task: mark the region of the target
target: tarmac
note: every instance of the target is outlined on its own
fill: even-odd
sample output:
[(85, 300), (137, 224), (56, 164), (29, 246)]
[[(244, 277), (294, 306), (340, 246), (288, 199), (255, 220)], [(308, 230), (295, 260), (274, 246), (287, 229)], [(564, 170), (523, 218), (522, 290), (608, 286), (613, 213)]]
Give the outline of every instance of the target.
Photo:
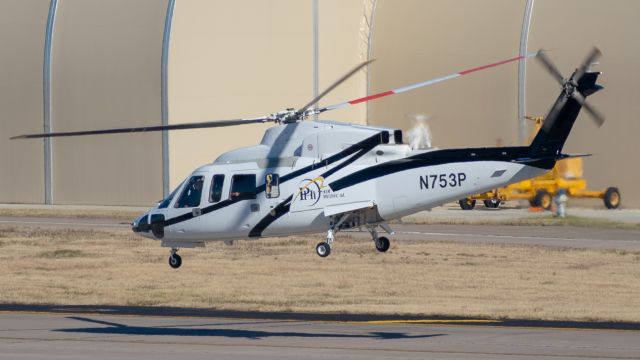
[(103, 311), (83, 313), (86, 309), (75, 310), (71, 309), (56, 312), (0, 311), (0, 359), (175, 359), (179, 358), (198, 359), (383, 359), (561, 359), (589, 358), (606, 359), (638, 359), (640, 355), (640, 330), (603, 330), (554, 327), (532, 327), (503, 325), (498, 321), (465, 319), (450, 319), (331, 321), (316, 320), (268, 319), (268, 314), (255, 318), (207, 316), (200, 314), (178, 316), (128, 315), (109, 315), (109, 309), (96, 309)]

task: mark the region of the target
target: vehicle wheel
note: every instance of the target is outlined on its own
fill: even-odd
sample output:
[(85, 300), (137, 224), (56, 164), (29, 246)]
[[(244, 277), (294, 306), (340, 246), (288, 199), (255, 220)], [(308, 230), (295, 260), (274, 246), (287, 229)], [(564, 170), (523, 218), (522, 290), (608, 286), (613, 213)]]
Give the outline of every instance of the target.
[(331, 248), (329, 244), (325, 242), (321, 242), (317, 244), (316, 248), (316, 252), (318, 256), (323, 257), (327, 257), (331, 252)]
[(534, 202), (535, 206), (540, 207), (546, 210), (550, 210), (551, 208), (552, 202), (552, 198), (550, 194), (545, 190), (538, 190), (535, 195)]
[(182, 263), (182, 261), (181, 257), (177, 254), (172, 254), (174, 255), (170, 255), (169, 260), (169, 264), (172, 268), (176, 269), (180, 267)]
[(606, 189), (603, 200), (605, 205), (608, 209), (617, 209), (620, 205), (621, 200), (621, 196), (619, 191), (618, 188), (614, 187), (610, 187)]
[(483, 202), (486, 208), (498, 208), (500, 205), (500, 200), (496, 199), (492, 199), (488, 200), (483, 200)]
[(379, 237), (375, 242), (376, 249), (380, 252), (385, 252), (389, 250), (390, 246), (390, 241), (388, 238), (384, 237)]
[(476, 203), (476, 199), (466, 198), (464, 199), (459, 200), (459, 204), (462, 210), (470, 210), (474, 209)]

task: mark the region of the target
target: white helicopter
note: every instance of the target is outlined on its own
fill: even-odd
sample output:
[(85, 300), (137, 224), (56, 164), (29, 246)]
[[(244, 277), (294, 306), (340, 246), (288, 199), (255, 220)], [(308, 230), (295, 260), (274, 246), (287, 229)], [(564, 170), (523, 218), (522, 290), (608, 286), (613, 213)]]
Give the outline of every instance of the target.
[[(216, 121), (159, 126), (22, 135), (11, 138), (37, 138), (203, 128), (274, 122), (275, 126), (267, 129), (260, 144), (233, 150), (221, 155), (212, 163), (198, 168), (166, 198), (132, 223), (133, 231), (146, 237), (160, 240), (163, 246), (171, 248), (169, 264), (176, 269), (183, 263), (177, 249), (204, 246), (206, 241), (221, 240), (229, 244), (238, 239), (251, 239), (327, 231), (326, 240), (316, 244), (316, 254), (324, 258), (332, 252), (335, 233), (343, 229), (364, 228), (370, 233), (378, 251), (385, 252), (390, 248), (389, 238), (379, 235), (378, 226), (392, 236), (388, 221), (495, 188), (537, 176), (553, 168), (556, 161), (568, 157), (585, 155), (566, 155), (561, 151), (581, 108), (585, 108), (601, 126), (605, 119), (586, 102), (586, 97), (603, 88), (595, 83), (600, 72), (590, 72), (589, 67), (601, 54), (595, 48), (583, 63), (568, 79), (564, 78), (543, 52), (513, 58), (327, 107), (311, 108), (326, 94), (370, 62), (360, 64), (299, 110), (290, 109), (259, 118)], [(438, 83), (478, 71), (517, 61), (535, 55), (562, 86), (562, 91), (547, 116), (543, 126), (529, 146), (449, 149), (414, 149), (403, 143), (402, 130), (329, 121), (305, 121), (309, 116)]]

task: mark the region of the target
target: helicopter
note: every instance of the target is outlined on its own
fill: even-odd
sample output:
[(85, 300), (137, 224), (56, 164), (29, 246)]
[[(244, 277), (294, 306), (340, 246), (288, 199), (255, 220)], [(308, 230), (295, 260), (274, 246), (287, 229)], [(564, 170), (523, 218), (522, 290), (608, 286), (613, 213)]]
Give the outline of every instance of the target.
[[(326, 238), (315, 247), (318, 256), (327, 258), (333, 250), (335, 234), (346, 229), (367, 229), (379, 253), (390, 249), (390, 239), (379, 234), (379, 228), (389, 235), (395, 234), (387, 222), (472, 195), (538, 176), (550, 170), (558, 160), (589, 154), (569, 155), (561, 152), (581, 108), (585, 109), (600, 127), (605, 118), (585, 101), (588, 96), (602, 89), (596, 82), (600, 72), (591, 72), (590, 67), (602, 53), (595, 47), (570, 77), (565, 78), (542, 50), (334, 105), (319, 108), (317, 104), (326, 94), (373, 61), (359, 64), (300, 109), (291, 108), (262, 117), (169, 125), (21, 135), (11, 139), (75, 136), (207, 128), (273, 122), (274, 126), (266, 130), (260, 144), (228, 151), (211, 163), (197, 168), (168, 196), (132, 222), (132, 231), (145, 237), (161, 241), (161, 246), (170, 248), (169, 264), (173, 269), (181, 266), (180, 248), (204, 247), (207, 241), (223, 241), (230, 245), (236, 240), (326, 232)], [(332, 121), (310, 121), (311, 116), (432, 85), (484, 70), (518, 61), (535, 56), (561, 85), (561, 91), (537, 134), (529, 146), (441, 149), (415, 149), (404, 143), (402, 130)]]

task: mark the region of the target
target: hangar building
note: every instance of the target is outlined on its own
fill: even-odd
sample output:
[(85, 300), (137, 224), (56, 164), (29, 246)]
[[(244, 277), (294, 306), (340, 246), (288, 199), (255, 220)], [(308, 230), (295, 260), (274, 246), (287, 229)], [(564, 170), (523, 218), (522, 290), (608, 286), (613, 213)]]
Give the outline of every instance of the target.
[[(640, 111), (637, 65), (640, 55), (633, 31), (640, 3), (632, 0), (520, 0), (275, 0), (271, 1), (155, 0), (4, 0), (0, 14), (0, 44), (3, 50), (0, 65), (0, 203), (140, 205), (152, 205), (198, 166), (211, 161), (228, 149), (257, 143), (267, 125), (140, 134), (20, 141), (8, 141), (9, 136), (27, 133), (168, 124), (258, 116), (302, 105), (360, 61), (376, 58), (376, 62), (330, 94), (321, 104), (333, 104), (544, 48), (567, 76), (595, 44), (605, 53), (597, 69), (605, 73), (600, 82), (607, 88), (590, 100), (609, 120), (600, 130), (584, 115), (580, 116), (565, 151), (595, 155), (585, 160), (585, 174), (592, 188), (620, 186), (625, 207), (640, 207), (640, 189), (635, 185), (640, 171), (632, 158), (638, 154), (635, 137), (640, 127), (635, 117)], [(475, 146), (516, 145), (531, 129), (521, 118), (525, 115), (545, 115), (559, 91), (557, 84), (533, 60), (498, 68), (420, 90), (325, 114), (321, 118), (399, 127), (408, 130), (413, 114), (429, 114), (435, 145), (441, 148)]]

